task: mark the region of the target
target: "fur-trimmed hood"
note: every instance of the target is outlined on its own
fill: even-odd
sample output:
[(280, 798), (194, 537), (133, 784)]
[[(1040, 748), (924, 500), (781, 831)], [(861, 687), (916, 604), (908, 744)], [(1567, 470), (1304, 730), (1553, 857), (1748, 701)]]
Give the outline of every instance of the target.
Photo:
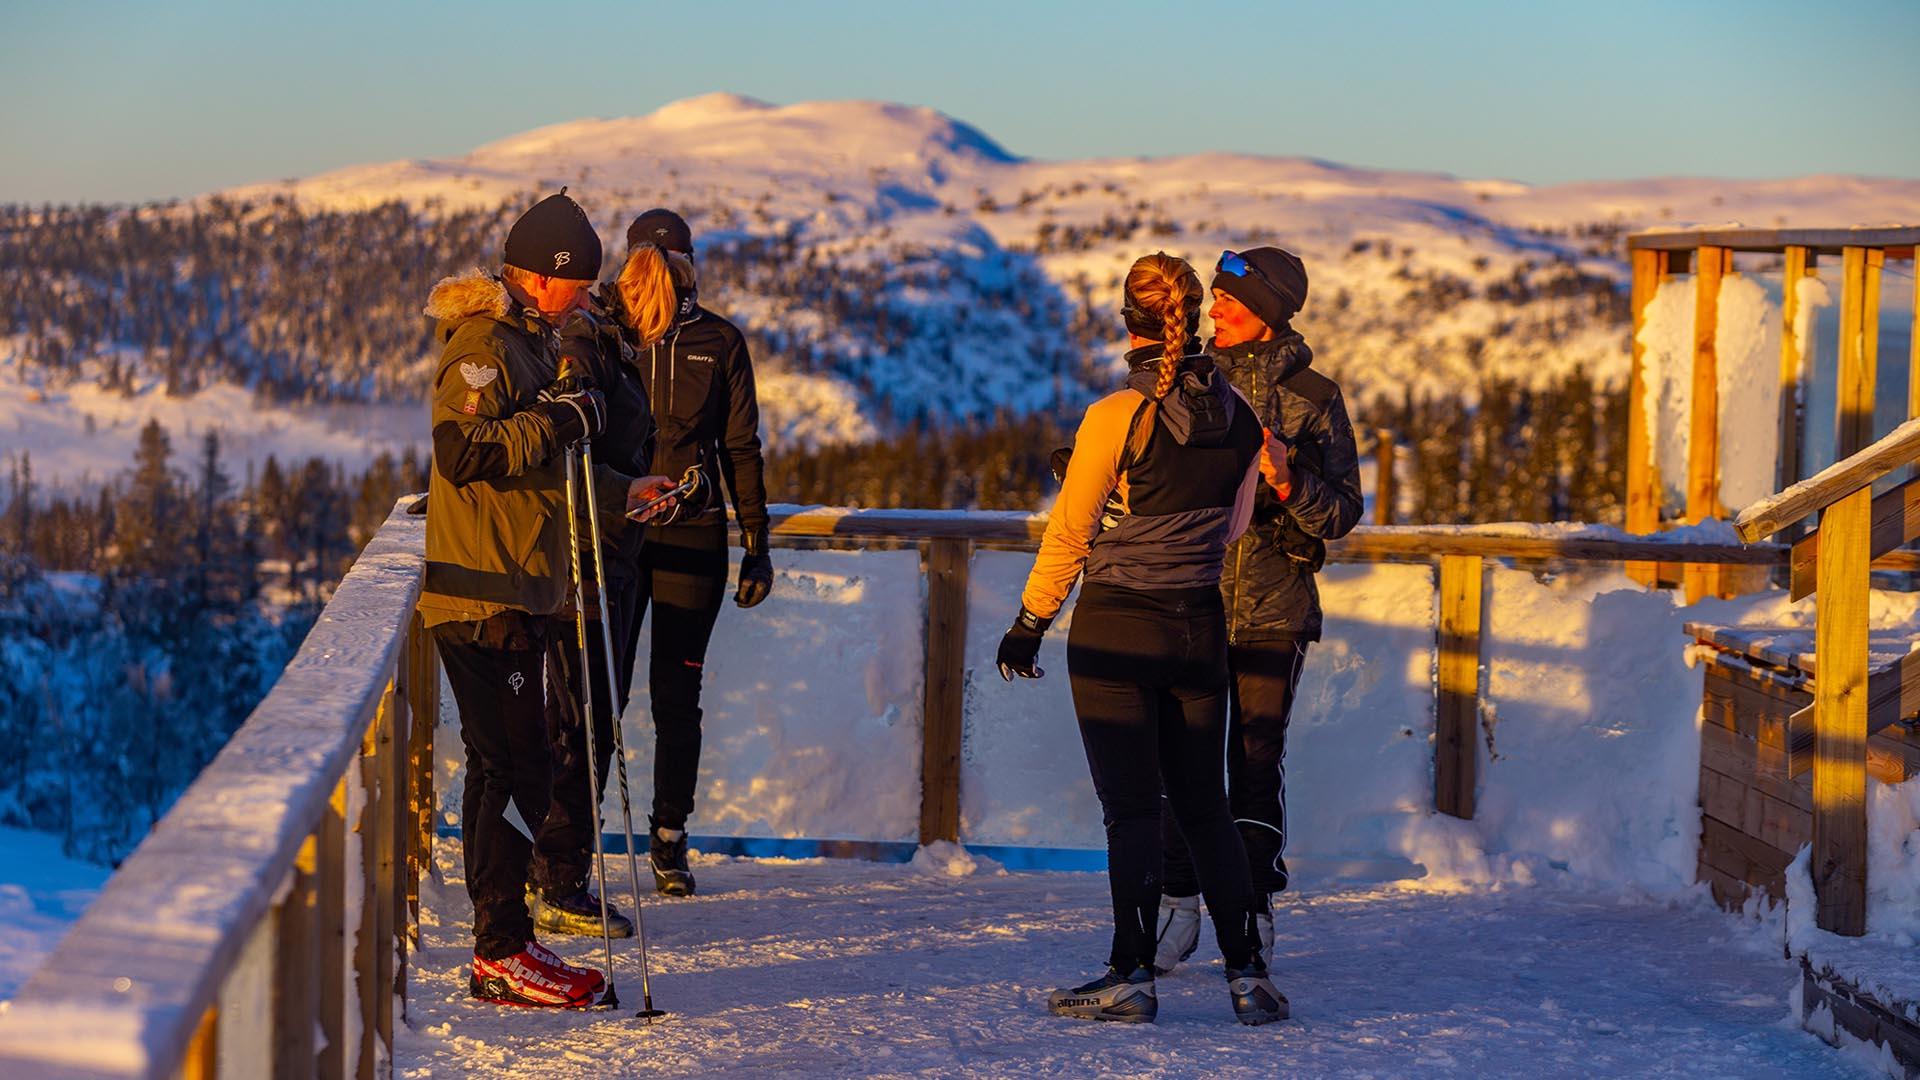
[(442, 279), (431, 289), (424, 313), (440, 322), (440, 333), (443, 340), (451, 331), (451, 324), (476, 316), (483, 316), (502, 321), (511, 321), (511, 314), (516, 305), (502, 282), (493, 274), (482, 268), (476, 267)]

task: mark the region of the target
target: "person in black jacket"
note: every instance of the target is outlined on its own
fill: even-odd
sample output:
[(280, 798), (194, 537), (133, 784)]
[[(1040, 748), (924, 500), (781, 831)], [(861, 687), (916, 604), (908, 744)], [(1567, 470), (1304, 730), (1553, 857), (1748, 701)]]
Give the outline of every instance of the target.
[[(612, 698), (605, 688), (606, 663), (599, 619), (608, 619), (607, 634), (613, 642), (630, 641), (637, 618), (638, 571), (644, 528), (626, 517), (625, 485), (642, 476), (650, 488), (670, 481), (648, 475), (654, 444), (654, 420), (632, 352), (615, 320), (596, 296), (565, 325), (560, 334), (560, 368), (597, 389), (605, 401), (606, 427), (592, 442), (606, 577), (606, 596), (597, 592), (594, 553), (584, 494), (577, 508), (580, 561), (587, 604), (587, 650), (583, 657), (571, 620), (548, 644), (556, 692), (547, 695), (547, 723), (552, 762), (552, 797), (547, 817), (538, 831), (528, 882), (536, 928), (545, 932), (599, 936), (602, 902), (589, 888), (593, 831), (597, 824), (590, 792), (605, 791), (613, 752), (613, 721), (625, 709), (632, 663), (616, 667)], [(591, 707), (598, 788), (588, 785), (589, 757), (579, 690), (583, 663), (594, 690)], [(632, 921), (609, 902), (606, 908), (609, 934), (619, 938), (632, 935)]]
[(670, 519), (653, 523), (640, 558), (636, 612), (629, 640), (617, 644), (622, 664), (631, 672), (641, 617), (651, 603), (653, 620), (649, 681), (656, 740), (654, 796), (650, 821), (650, 860), (660, 894), (690, 896), (696, 885), (687, 863), (686, 823), (693, 810), (701, 740), (701, 679), (706, 650), (726, 590), (728, 557), (724, 489), (731, 497), (744, 549), (734, 601), (745, 609), (765, 601), (772, 585), (758, 407), (751, 359), (741, 330), (699, 304), (692, 235), (686, 222), (671, 210), (655, 209), (638, 216), (627, 231), (631, 253), (614, 290), (658, 428), (652, 470), (678, 479), (690, 466), (700, 469), (703, 485)]
[[(1221, 582), (1228, 620), (1228, 655), (1233, 681), (1229, 719), (1229, 786), (1232, 811), (1241, 833), (1259, 903), (1256, 913), (1263, 959), (1270, 962), (1273, 936), (1270, 896), (1287, 888), (1284, 742), (1308, 644), (1320, 638), (1322, 615), (1314, 576), (1325, 560), (1325, 542), (1344, 536), (1360, 521), (1363, 505), (1355, 441), (1340, 389), (1332, 379), (1312, 369), (1312, 351), (1290, 322), (1307, 300), (1307, 274), (1299, 257), (1278, 248), (1262, 247), (1243, 252), (1223, 252), (1211, 284), (1215, 330), (1210, 353), (1233, 385), (1252, 403), (1264, 426), (1288, 448), (1258, 490), (1252, 526), (1227, 552)], [(1187, 845), (1170, 813), (1163, 813), (1165, 867), (1155, 966), (1168, 971), (1194, 952), (1199, 934), (1199, 886)]]

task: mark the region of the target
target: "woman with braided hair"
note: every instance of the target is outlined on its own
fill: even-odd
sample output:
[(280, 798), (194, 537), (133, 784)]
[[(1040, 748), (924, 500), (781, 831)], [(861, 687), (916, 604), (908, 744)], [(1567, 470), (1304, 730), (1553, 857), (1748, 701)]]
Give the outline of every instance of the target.
[(999, 646), (998, 663), (1003, 677), (1041, 678), (1035, 661), (1042, 637), (1079, 577), (1085, 578), (1068, 642), (1068, 669), (1077, 717), (1106, 828), (1115, 925), (1107, 972), (1089, 983), (1053, 992), (1049, 1008), (1060, 1015), (1133, 1022), (1153, 1021), (1157, 1013), (1153, 963), (1162, 869), (1161, 806), (1163, 794), (1192, 852), (1223, 954), (1233, 1009), (1242, 1023), (1261, 1024), (1287, 1016), (1287, 1001), (1267, 978), (1252, 920), (1253, 893), (1242, 843), (1229, 810), (1224, 780), (1228, 677), (1225, 617), (1219, 585), (1224, 550), (1247, 526), (1267, 449), (1259, 421), (1199, 348), (1196, 333), (1204, 292), (1190, 264), (1158, 252), (1137, 260), (1126, 277), (1123, 313), (1131, 344), (1127, 385), (1089, 407), (1081, 426), (1015, 622)]

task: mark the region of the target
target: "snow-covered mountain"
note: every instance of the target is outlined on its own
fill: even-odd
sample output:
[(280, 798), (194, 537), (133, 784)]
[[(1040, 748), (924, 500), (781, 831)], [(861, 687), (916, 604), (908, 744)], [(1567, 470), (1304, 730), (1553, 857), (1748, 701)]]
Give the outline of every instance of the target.
[[(1134, 257), (1159, 248), (1190, 258), (1205, 276), (1221, 249), (1279, 243), (1306, 258), (1313, 290), (1298, 324), (1358, 405), (1407, 393), (1469, 394), (1489, 375), (1544, 384), (1581, 365), (1602, 384), (1622, 382), (1628, 364), (1623, 234), (1641, 228), (1705, 223), (1811, 227), (1920, 221), (1920, 181), (1822, 175), (1759, 181), (1674, 178), (1532, 186), (1512, 181), (1361, 168), (1308, 158), (1215, 153), (1173, 157), (1042, 160), (1015, 157), (978, 130), (932, 109), (854, 100), (776, 106), (735, 94), (711, 94), (674, 103), (643, 117), (575, 120), (505, 138), (460, 157), (351, 166), (303, 180), (228, 189), (225, 206), (283, 198), (311, 211), (365, 209), (400, 200), (430, 223), (460, 209), (491, 211), (567, 185), (600, 225), (611, 260), (623, 252), (625, 223), (648, 206), (671, 205), (690, 217), (702, 247), (705, 297), (756, 334), (764, 413), (771, 442), (860, 440), (916, 419), (940, 421), (1079, 404), (1110, 385), (1120, 350), (1118, 281)], [(95, 413), (0, 350), (0, 381), (39, 398), (35, 455), (58, 447), (61, 403), (75, 425)], [(429, 358), (421, 355), (363, 357), (319, 396), (404, 396)], [(197, 404), (204, 391), (168, 406), (188, 423), (218, 424), (232, 403)], [(276, 362), (284, 374), (343, 362), (326, 349)], [(490, 218), (468, 218), (476, 251), (497, 244)], [(317, 320), (369, 317), (322, 307)], [(409, 304), (377, 317), (404, 320)]]
[[(658, 203), (687, 208), (701, 233), (790, 234), (819, 252), (887, 259), (905, 247), (1026, 254), (1067, 296), (1111, 309), (1119, 276), (1136, 255), (1159, 247), (1189, 257), (1204, 271), (1221, 248), (1276, 242), (1304, 255), (1314, 293), (1301, 322), (1323, 357), (1359, 394), (1456, 387), (1489, 372), (1539, 379), (1581, 363), (1605, 381), (1622, 377), (1627, 353), (1617, 312), (1597, 290), (1624, 277), (1617, 236), (1635, 229), (1696, 223), (1829, 226), (1920, 220), (1920, 181), (1827, 176), (1761, 181), (1670, 178), (1536, 187), (1515, 182), (1357, 168), (1314, 159), (1218, 153), (1175, 157), (1052, 161), (1017, 159), (976, 129), (931, 109), (870, 102), (818, 102), (776, 106), (728, 93), (673, 103), (645, 117), (567, 122), (504, 139), (457, 158), (355, 166), (296, 182), (239, 189), (233, 195), (291, 194), (305, 204), (352, 208), (391, 199), (479, 206), (567, 184), (615, 239), (633, 212)], [(739, 296), (734, 302), (750, 318), (779, 319), (787, 314)]]

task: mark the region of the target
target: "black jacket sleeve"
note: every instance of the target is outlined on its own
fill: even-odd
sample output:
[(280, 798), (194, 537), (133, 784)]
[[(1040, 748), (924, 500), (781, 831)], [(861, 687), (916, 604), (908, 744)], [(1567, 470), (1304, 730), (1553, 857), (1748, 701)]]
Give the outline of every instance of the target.
[(578, 371), (584, 371), (603, 395), (607, 411), (606, 428), (592, 441), (596, 464), (606, 466), (633, 478), (649, 474), (654, 436), (654, 421), (646, 392), (621, 355), (625, 347), (615, 329), (582, 313), (569, 323), (561, 338), (562, 357)]
[(732, 493), (736, 518), (743, 533), (766, 529), (768, 523), (764, 482), (764, 467), (759, 430), (759, 414), (753, 369), (744, 337), (736, 333), (725, 361), (726, 416), (722, 452), (719, 463), (728, 489)]
[(1282, 507), (1305, 533), (1325, 542), (1346, 536), (1360, 520), (1364, 509), (1355, 438), (1342, 396), (1336, 391), (1319, 414), (1320, 423), (1313, 435), (1320, 444), (1321, 473), (1304, 467), (1291, 470), (1291, 492)]

